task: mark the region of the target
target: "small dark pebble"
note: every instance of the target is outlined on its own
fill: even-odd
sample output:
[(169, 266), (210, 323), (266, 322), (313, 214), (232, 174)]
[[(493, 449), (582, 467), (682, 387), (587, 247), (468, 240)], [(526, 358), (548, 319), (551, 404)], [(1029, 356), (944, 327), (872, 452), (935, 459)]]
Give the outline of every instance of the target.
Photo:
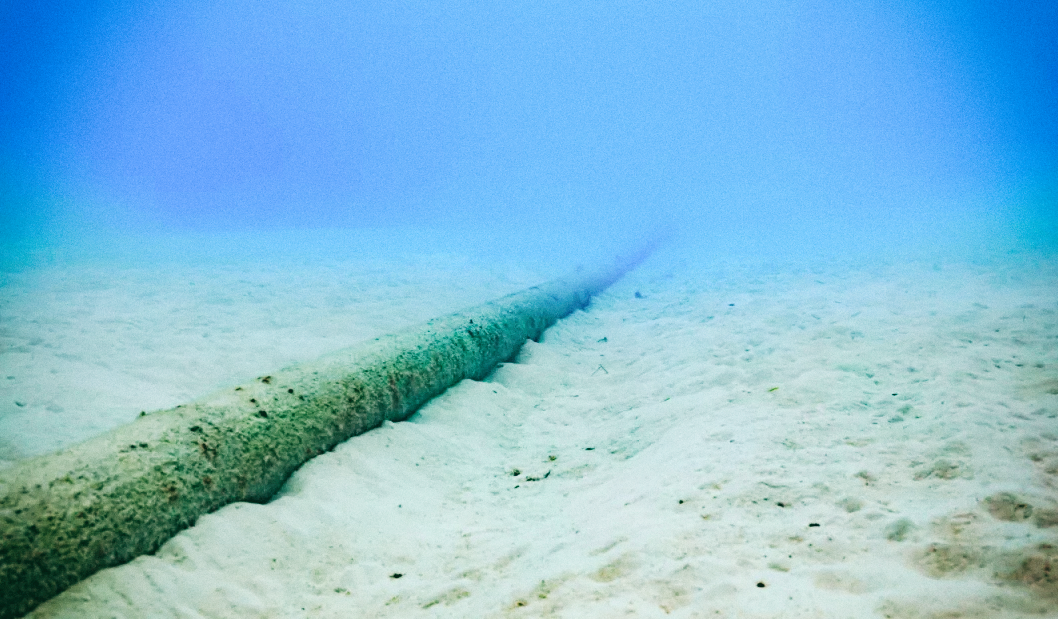
[(766, 586), (764, 582), (762, 580), (761, 582), (759, 582), (755, 585), (759, 588), (763, 588)]
[(193, 432), (201, 432), (202, 430), (203, 429), (199, 426), (197, 425), (189, 427), (191, 428), (188, 429)]
[(808, 527), (819, 527), (822, 526), (818, 523), (809, 523)]
[(398, 579), (402, 577), (403, 577), (404, 574), (400, 573), (392, 573), (390, 577), (394, 579)]
[(262, 383), (266, 384), (270, 384), (272, 377), (270, 376), (265, 376), (260, 379)]
[(584, 449), (587, 451), (591, 451), (595, 449), (594, 447), (589, 447)]
[(681, 505), (684, 503), (684, 499), (683, 501), (682, 499), (678, 501), (678, 504), (682, 504)]
[(259, 417), (266, 418), (269, 416), (265, 410), (261, 410), (257, 413)]
[(288, 388), (287, 392), (290, 394), (293, 394), (294, 392), (295, 391), (291, 388)]
[(777, 502), (776, 504), (780, 507), (785, 507), (785, 503), (781, 502)]

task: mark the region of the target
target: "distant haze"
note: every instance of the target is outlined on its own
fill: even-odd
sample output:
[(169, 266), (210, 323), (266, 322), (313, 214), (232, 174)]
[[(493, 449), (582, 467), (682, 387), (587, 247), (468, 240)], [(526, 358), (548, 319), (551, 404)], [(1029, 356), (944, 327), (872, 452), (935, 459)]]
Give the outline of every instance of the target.
[(1000, 250), (1056, 245), (1058, 189), (1058, 2), (816, 2), (808, 1), (580, 2), (279, 2), (265, 1), (77, 3), (15, 0), (0, 7), (0, 241), (12, 252), (36, 244), (74, 242), (83, 235), (119, 240), (131, 234), (404, 226), (463, 230), (470, 234), (520, 235), (520, 247), (534, 238), (601, 240), (675, 232), (717, 252), (879, 252), (918, 246)]

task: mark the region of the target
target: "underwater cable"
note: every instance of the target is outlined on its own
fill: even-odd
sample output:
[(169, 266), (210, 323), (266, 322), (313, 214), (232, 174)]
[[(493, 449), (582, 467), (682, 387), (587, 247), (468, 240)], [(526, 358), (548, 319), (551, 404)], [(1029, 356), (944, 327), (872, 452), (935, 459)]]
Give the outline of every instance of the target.
[(176, 408), (145, 414), (132, 423), (59, 452), (27, 460), (0, 472), (0, 619), (20, 616), (95, 572), (150, 553), (204, 515), (236, 501), (267, 502), (302, 463), (387, 420), (400, 421), (462, 379), (484, 379), (498, 363), (512, 359), (527, 339), (535, 340), (557, 320), (580, 308), (652, 252), (653, 245), (600, 271), (583, 271), (326, 356), (314, 362), (292, 366)]

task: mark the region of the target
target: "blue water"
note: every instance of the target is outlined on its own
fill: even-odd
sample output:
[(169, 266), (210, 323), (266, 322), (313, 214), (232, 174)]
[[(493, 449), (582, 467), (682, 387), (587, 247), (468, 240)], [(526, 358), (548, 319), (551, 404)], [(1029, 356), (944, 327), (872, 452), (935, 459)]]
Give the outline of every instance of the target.
[(14, 0), (0, 8), (0, 195), (2, 262), (7, 269), (65, 256), (123, 253), (135, 261), (189, 237), (211, 235), (211, 252), (245, 251), (239, 237), (289, 233), (313, 246), (315, 231), (385, 227), (435, 230), (440, 242), (500, 254), (520, 251), (576, 262), (589, 248), (619, 246), (673, 230), (696, 239), (714, 255), (888, 255), (895, 251), (965, 252), (1055, 248), (1058, 216), (1058, 5), (1043, 2), (875, 3), (814, 2), (518, 3), (501, 2), (389, 3), (174, 2), (160, 5), (118, 1), (74, 6), (53, 1)]

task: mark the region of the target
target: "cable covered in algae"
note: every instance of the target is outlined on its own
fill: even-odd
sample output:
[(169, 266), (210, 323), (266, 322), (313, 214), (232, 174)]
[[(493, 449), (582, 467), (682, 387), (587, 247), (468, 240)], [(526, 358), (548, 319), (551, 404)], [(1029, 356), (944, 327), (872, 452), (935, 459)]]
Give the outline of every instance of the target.
[(512, 359), (527, 339), (535, 340), (557, 320), (588, 304), (591, 296), (603, 290), (650, 253), (652, 247), (597, 273), (577, 273), (323, 357), (313, 363), (296, 365), (185, 405), (139, 417), (137, 421), (57, 453), (34, 458), (0, 471), (0, 618), (18, 617), (95, 572), (152, 552), (201, 516), (237, 501), (264, 502), (274, 495), (291, 474), (306, 461), (386, 421), (404, 420), (425, 403), (463, 379), (484, 379), (498, 363)]

